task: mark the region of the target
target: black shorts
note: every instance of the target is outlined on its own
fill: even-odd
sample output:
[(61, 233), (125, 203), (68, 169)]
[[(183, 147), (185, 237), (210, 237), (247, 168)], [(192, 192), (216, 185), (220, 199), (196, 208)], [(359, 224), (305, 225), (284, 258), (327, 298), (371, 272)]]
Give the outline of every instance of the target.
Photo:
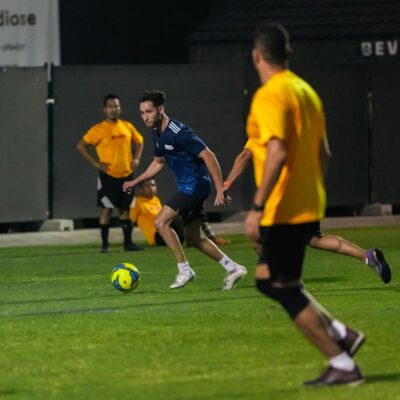
[(181, 192), (177, 192), (170, 198), (165, 202), (165, 206), (166, 205), (175, 211), (178, 212), (182, 219), (184, 226), (188, 225), (188, 224), (197, 219), (200, 219), (202, 223), (207, 220), (205, 209), (205, 198), (192, 197)]
[(271, 279), (273, 282), (286, 283), (300, 280), (305, 252), (305, 249), (311, 237), (315, 235), (319, 228), (319, 222), (311, 222), (313, 223), (272, 225), (268, 227), (260, 227), (260, 241), (262, 246), (262, 250), (259, 259), (259, 264), (267, 264), (271, 274)]
[(133, 176), (132, 174), (126, 177), (120, 178), (115, 178), (102, 172), (99, 172), (98, 180), (97, 193), (97, 206), (103, 208), (108, 208), (110, 209), (117, 208), (121, 210), (128, 211), (134, 195), (133, 190), (131, 193), (123, 192), (123, 183), (128, 180), (132, 180)]
[(319, 238), (322, 238), (323, 235), (322, 234), (320, 223), (320, 222), (319, 220), (316, 224), (316, 226), (315, 231), (311, 234), (310, 239), (315, 236)]

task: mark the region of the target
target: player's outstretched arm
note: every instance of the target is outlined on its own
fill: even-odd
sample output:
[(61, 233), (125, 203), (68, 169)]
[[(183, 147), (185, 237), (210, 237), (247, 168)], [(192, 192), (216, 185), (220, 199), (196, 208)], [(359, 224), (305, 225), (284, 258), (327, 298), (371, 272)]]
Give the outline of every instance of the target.
[(164, 167), (165, 165), (165, 161), (164, 157), (154, 157), (153, 161), (150, 164), (147, 168), (141, 175), (134, 179), (129, 181), (124, 182), (123, 187), (123, 191), (130, 191), (132, 187), (136, 185), (142, 181), (150, 179), (157, 175)]
[(202, 159), (204, 162), (213, 180), (216, 191), (216, 199), (215, 197), (214, 205), (218, 206), (222, 206), (226, 205), (221, 171), (220, 166), (216, 157), (214, 153), (210, 151), (210, 149), (206, 148), (199, 153), (198, 157)]
[(244, 148), (236, 157), (230, 172), (229, 172), (228, 176), (224, 182), (224, 190), (228, 190), (236, 179), (241, 175), (247, 166), (249, 162), (252, 158), (252, 154), (250, 150), (246, 148)]

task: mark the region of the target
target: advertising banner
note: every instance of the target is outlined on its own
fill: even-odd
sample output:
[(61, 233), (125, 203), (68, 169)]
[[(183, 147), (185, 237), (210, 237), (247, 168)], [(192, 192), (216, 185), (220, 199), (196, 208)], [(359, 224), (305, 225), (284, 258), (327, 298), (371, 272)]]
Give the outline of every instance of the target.
[(52, 63), (56, 65), (60, 65), (60, 55), (59, 12), (58, 0), (0, 0), (0, 67), (31, 66), (42, 66), (46, 63)]

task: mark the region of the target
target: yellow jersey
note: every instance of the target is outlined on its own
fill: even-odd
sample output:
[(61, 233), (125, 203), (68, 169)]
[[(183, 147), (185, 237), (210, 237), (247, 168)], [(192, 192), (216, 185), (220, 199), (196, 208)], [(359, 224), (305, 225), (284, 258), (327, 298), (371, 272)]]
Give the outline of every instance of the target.
[(257, 90), (253, 98), (246, 126), (247, 134), (249, 139), (245, 146), (253, 153), (254, 172), (256, 184), (260, 186), (267, 154), (267, 143), (272, 138), (277, 138), (285, 142), (288, 154), (286, 162), (270, 196), (265, 205), (261, 222), (261, 226), (269, 226), (275, 224), (298, 224), (321, 220), (324, 216), (326, 204), (326, 196), (320, 160), (320, 149), (321, 141), (326, 137), (325, 120), (322, 103), (318, 95), (308, 83), (289, 70), (284, 70), (274, 74), (266, 83)]
[(132, 141), (138, 144), (143, 144), (143, 137), (130, 122), (118, 119), (115, 123), (105, 120), (91, 127), (82, 139), (87, 143), (95, 146), (98, 157), (100, 162), (109, 164), (109, 169), (107, 174), (113, 177), (118, 178), (125, 177), (132, 173)]
[(156, 229), (154, 225), (155, 219), (157, 215), (160, 211), (162, 207), (160, 199), (156, 196), (149, 198), (141, 196), (136, 196), (133, 201), (131, 205), (130, 212), (130, 218), (132, 222), (137, 224), (145, 237), (145, 238), (149, 245), (156, 245), (155, 238)]

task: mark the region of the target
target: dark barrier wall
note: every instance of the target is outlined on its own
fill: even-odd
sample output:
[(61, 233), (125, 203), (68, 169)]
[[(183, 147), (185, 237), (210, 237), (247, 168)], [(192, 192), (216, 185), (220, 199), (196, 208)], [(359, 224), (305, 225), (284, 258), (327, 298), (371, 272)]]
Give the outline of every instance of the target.
[[(143, 171), (152, 158), (151, 134), (145, 127), (139, 116), (137, 100), (142, 91), (149, 88), (159, 88), (167, 92), (167, 114), (186, 123), (202, 136), (218, 157), (225, 177), (233, 160), (245, 144), (244, 123), (250, 98), (243, 95), (253, 92), (259, 81), (251, 65), (245, 72), (239, 65), (196, 65), (109, 67), (59, 67), (54, 70), (53, 85), (55, 99), (52, 156), (52, 185), (48, 185), (48, 135), (46, 99), (47, 95), (47, 74), (45, 68), (28, 68), (1, 70), (0, 75), (0, 164), (1, 168), (0, 223), (44, 220), (48, 218), (49, 193), (54, 212), (52, 218), (88, 218), (97, 216), (96, 199), (97, 171), (76, 151), (76, 144), (90, 126), (102, 120), (102, 98), (109, 92), (116, 92), (121, 98), (125, 118), (133, 122), (145, 138), (145, 152), (139, 172)], [(293, 65), (293, 69), (313, 85), (324, 101), (327, 119), (327, 128), (333, 155), (327, 178), (328, 206), (360, 206), (373, 202), (400, 204), (400, 187), (393, 175), (400, 168), (398, 155), (400, 151), (398, 108), (400, 92), (400, 74), (395, 66), (364, 64), (305, 64)], [(254, 192), (253, 178), (250, 167), (232, 189), (233, 205), (230, 210), (236, 211), (248, 208)], [(170, 171), (164, 171), (158, 178), (161, 199), (165, 199), (176, 189)], [(222, 211), (213, 207), (209, 200), (208, 211)]]
[(14, 68), (0, 71), (0, 169), (1, 173), (0, 192), (0, 222), (20, 222), (47, 219), (48, 203), (48, 135), (46, 99), (47, 95), (47, 73), (45, 68)]
[(372, 71), (372, 92), (373, 96), (372, 100), (372, 133), (372, 201), (377, 202), (393, 204), (400, 204), (400, 183), (397, 175), (400, 170), (400, 120), (399, 116), (400, 108), (400, 71), (399, 66), (378, 65), (374, 67)]
[[(364, 65), (306, 64), (291, 64), (292, 70), (311, 84), (318, 93), (324, 103), (329, 141), (332, 153), (332, 159), (326, 177), (326, 186), (328, 198), (328, 206), (353, 206), (364, 205), (368, 203), (369, 185), (369, 169), (368, 165), (369, 139), (368, 104), (367, 97), (369, 84), (367, 70)], [(255, 89), (260, 83), (252, 65), (248, 64), (246, 72), (246, 83), (249, 93), (253, 93)], [(252, 99), (248, 98), (247, 109)]]
[(329, 206), (353, 206), (369, 204), (369, 135), (368, 90), (370, 85), (367, 68), (363, 65), (317, 64), (293, 65), (294, 70), (314, 87), (323, 101), (325, 109), (328, 137), (332, 154), (332, 159), (327, 172), (326, 184)]
[[(177, 118), (188, 125), (205, 140), (207, 144), (216, 154), (226, 174), (235, 156), (243, 146), (243, 99), (242, 74), (240, 66), (194, 65), (165, 65), (160, 66), (98, 67), (60, 67), (54, 69), (54, 95), (55, 99), (53, 140), (54, 178), (54, 218), (67, 218), (95, 217), (99, 214), (96, 205), (96, 191), (97, 171), (76, 151), (76, 144), (89, 127), (103, 119), (102, 100), (107, 93), (115, 93), (120, 95), (124, 118), (132, 122), (143, 135), (145, 139), (145, 152), (138, 172), (143, 171), (153, 157), (150, 131), (144, 125), (140, 118), (138, 110), (138, 98), (144, 90), (157, 88), (167, 92), (166, 112), (169, 116)], [(160, 197), (164, 200), (175, 191), (175, 185), (169, 171), (164, 171), (157, 179)], [(242, 210), (242, 192), (240, 181), (231, 192), (235, 200), (232, 210)], [(216, 211), (210, 201), (207, 207), (209, 211)]]

